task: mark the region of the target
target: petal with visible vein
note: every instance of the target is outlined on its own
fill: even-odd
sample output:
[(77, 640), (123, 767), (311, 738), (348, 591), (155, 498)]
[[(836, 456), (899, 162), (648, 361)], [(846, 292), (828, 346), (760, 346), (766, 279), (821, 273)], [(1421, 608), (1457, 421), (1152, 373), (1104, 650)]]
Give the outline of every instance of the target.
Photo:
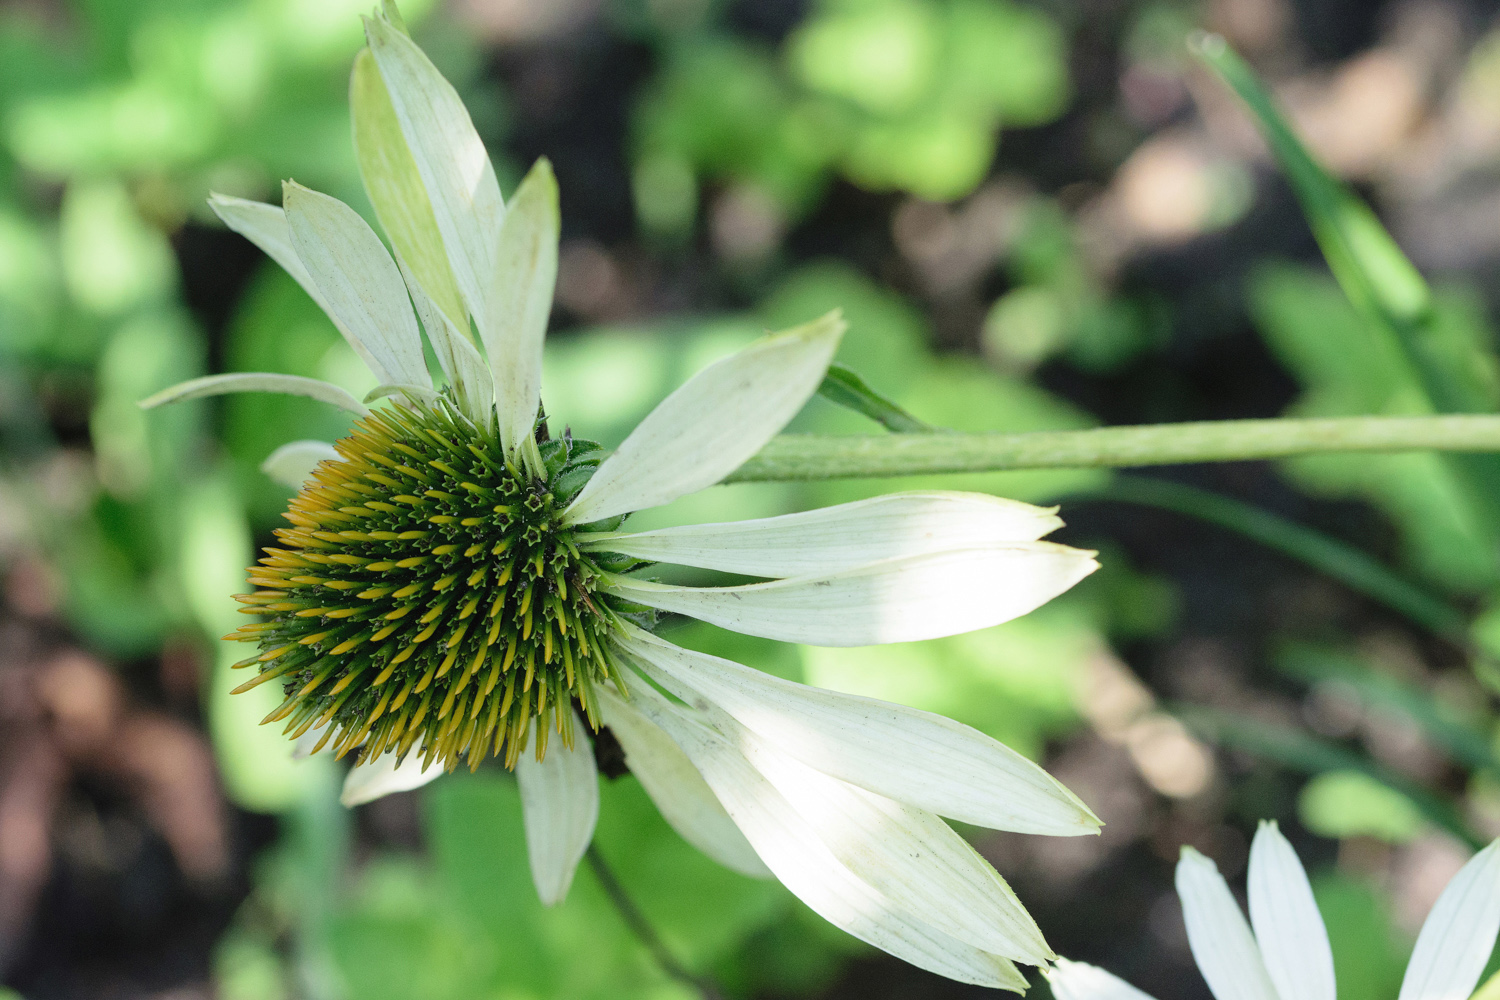
[(229, 373), (196, 378), (165, 389), (140, 402), (140, 407), (146, 409), (190, 399), (241, 392), (263, 392), (306, 396), (344, 409), (362, 416), (370, 412), (363, 404), (344, 389), (330, 383), (305, 377), (272, 373)]
[(1063, 525), (1055, 510), (977, 493), (927, 491), (896, 493), (820, 509), (762, 519), (672, 527), (636, 533), (606, 534), (588, 543), (589, 548), (616, 552), (642, 559), (770, 578), (833, 573), (884, 560), (984, 544), (1034, 541)]
[(488, 428), (493, 408), (494, 385), (488, 366), (471, 341), (458, 330), (427, 294), (398, 253), (395, 259), (405, 280), (418, 316), (433, 347), (434, 352), (455, 394), (461, 411), (479, 426)]
[(1280, 1000), (1267, 972), (1258, 947), (1244, 916), (1215, 864), (1192, 848), (1184, 847), (1176, 872), (1176, 888), (1181, 900), (1190, 947), (1200, 971), (1217, 1000)]
[(1429, 913), (1420, 932), (1397, 1000), (1465, 1000), (1472, 994), (1494, 948), (1500, 925), (1500, 840), (1496, 840), (1473, 857), (1448, 884)]
[(378, 18), (365, 20), (366, 37), (383, 79), (403, 135), (427, 195), (455, 283), (479, 329), (485, 330), (484, 299), (493, 273), (495, 249), (505, 208), (489, 157), (458, 94), (415, 43), (401, 31)]
[[(573, 723), (576, 736), (571, 749), (555, 733), (541, 762), (529, 751), (521, 753), (515, 768), (522, 804), (527, 846), (533, 880), (542, 904), (553, 907), (566, 897), (578, 865), (592, 839), (598, 815), (599, 793), (592, 743), (581, 735), (586, 728), (575, 712)], [(533, 722), (532, 743), (537, 738)]]
[(373, 55), (365, 48), (356, 57), (350, 80), (350, 106), (356, 157), (366, 192), (397, 255), (410, 266), (415, 279), (457, 328), (468, 330), (468, 315), (453, 275), (428, 195)]
[(352, 335), (352, 341), (380, 382), (431, 387), (419, 331), (400, 273), (381, 240), (357, 213), (339, 200), (288, 181), (283, 186), (283, 198), (293, 246), (322, 293), (330, 311)]
[(812, 323), (764, 338), (702, 370), (662, 401), (603, 463), (564, 514), (569, 523), (587, 523), (662, 504), (717, 483), (763, 447), (789, 422), (817, 389), (847, 324), (835, 311)]
[(374, 761), (360, 761), (347, 775), (339, 801), (346, 807), (352, 807), (369, 802), (393, 793), (412, 790), (423, 786), (444, 774), (444, 768), (438, 763), (423, 769), (423, 757), (416, 753), (409, 754), (403, 762), (397, 763), (398, 755), (393, 751), (382, 755)]
[(688, 842), (707, 856), (730, 869), (758, 879), (772, 876), (686, 755), (663, 730), (606, 687), (597, 690), (604, 721), (624, 749), (627, 764), (668, 823)]
[(840, 862), (796, 809), (723, 737), (691, 719), (648, 686), (641, 684), (635, 695), (637, 707), (670, 735), (690, 758), (754, 848), (779, 880), (815, 912), (850, 934), (909, 963), (957, 981), (1023, 992), (1027, 983), (1009, 959), (981, 951), (918, 920), (854, 874)]
[(261, 464), (261, 471), (274, 481), (299, 490), (322, 461), (343, 461), (331, 443), (315, 440), (300, 440), (284, 444), (271, 453)]
[(1100, 823), (1087, 806), (1039, 766), (985, 734), (945, 717), (896, 704), (825, 690), (780, 679), (727, 660), (677, 647), (640, 630), (632, 630), (619, 644), (656, 681), (683, 700), (708, 712), (721, 710), (781, 750), (824, 773), (899, 802), (975, 825), (1019, 832), (1067, 836), (1097, 833)]
[(607, 589), (627, 600), (690, 616), (739, 632), (785, 641), (841, 647), (913, 641), (953, 635), (997, 625), (1028, 613), (1072, 587), (1097, 568), (1093, 553), (1047, 542), (1028, 542), (979, 545), (882, 561), (836, 572), (739, 586), (704, 588), (660, 584), (619, 575), (608, 578)]
[(480, 329), (492, 370), (502, 439), (507, 456), (522, 455), (525, 442), (531, 438), (539, 407), (543, 346), (557, 276), (560, 221), (557, 184), (550, 164), (545, 158), (538, 160), (515, 191), (502, 224), (487, 308), (489, 323)]
[(968, 843), (935, 814), (869, 792), (825, 774), (789, 756), (730, 720), (713, 723), (810, 825), (833, 854), (851, 872), (913, 916), (948, 935), (983, 951), (1039, 966), (1055, 957), (1032, 918), (1004, 880)]
[(1264, 964), (1281, 1000), (1337, 1000), (1333, 960), (1326, 929), (1316, 904), (1307, 875), (1294, 850), (1273, 822), (1261, 822), (1251, 848), (1248, 875), (1249, 915)]

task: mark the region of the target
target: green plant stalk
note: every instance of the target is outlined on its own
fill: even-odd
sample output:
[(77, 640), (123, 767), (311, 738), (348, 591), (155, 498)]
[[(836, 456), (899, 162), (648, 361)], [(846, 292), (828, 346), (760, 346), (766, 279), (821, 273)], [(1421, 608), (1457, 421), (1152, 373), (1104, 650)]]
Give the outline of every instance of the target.
[(806, 481), (1051, 468), (1127, 467), (1268, 459), (1315, 453), (1428, 451), (1500, 452), (1500, 415), (1453, 415), (1439, 416), (1217, 421), (1021, 433), (918, 433), (871, 436), (779, 435), (728, 478), (726, 482)]
[(1397, 574), (1361, 550), (1252, 505), (1180, 483), (1141, 477), (1119, 477), (1104, 487), (1079, 494), (1077, 499), (1098, 499), (1150, 507), (1175, 512), (1231, 530), (1318, 571), (1362, 595), (1400, 613), (1413, 622), (1467, 650), (1470, 643), (1468, 618), (1460, 611)]

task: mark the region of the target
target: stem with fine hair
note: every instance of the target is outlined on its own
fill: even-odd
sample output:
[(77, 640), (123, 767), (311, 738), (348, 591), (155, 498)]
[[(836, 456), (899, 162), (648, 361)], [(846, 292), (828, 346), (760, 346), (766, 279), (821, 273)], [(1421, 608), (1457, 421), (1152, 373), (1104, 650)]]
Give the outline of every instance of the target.
[(1019, 433), (913, 433), (845, 436), (789, 434), (777, 437), (724, 481), (728, 482), (799, 481), (1051, 468), (1126, 467), (1268, 459), (1315, 453), (1431, 451), (1500, 452), (1500, 415), (1444, 415), (1440, 416), (1238, 420)]
[(597, 879), (624, 922), (652, 955), (658, 964), (669, 977), (697, 990), (705, 1000), (720, 1000), (722, 994), (712, 980), (694, 974), (685, 968), (669, 951), (644, 914), (632, 899), (596, 845), (591, 842), (585, 853)]

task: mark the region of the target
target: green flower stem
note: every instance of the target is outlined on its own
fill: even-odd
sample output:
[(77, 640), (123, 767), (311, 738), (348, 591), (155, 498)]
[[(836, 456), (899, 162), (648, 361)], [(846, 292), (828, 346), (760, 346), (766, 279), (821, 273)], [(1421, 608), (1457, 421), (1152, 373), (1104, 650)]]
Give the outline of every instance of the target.
[(725, 481), (730, 482), (798, 481), (1051, 468), (1126, 467), (1266, 459), (1316, 453), (1425, 451), (1500, 452), (1500, 415), (1445, 415), (1435, 416), (1221, 421), (1023, 433), (919, 433), (865, 436), (783, 435), (773, 440)]

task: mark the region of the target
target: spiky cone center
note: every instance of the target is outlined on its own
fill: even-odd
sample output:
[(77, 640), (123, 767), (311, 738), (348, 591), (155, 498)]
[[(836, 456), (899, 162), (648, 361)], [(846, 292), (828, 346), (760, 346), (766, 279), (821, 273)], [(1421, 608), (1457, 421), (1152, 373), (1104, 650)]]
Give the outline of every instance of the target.
[(596, 592), (602, 571), (577, 545), (582, 529), (562, 525), (559, 514), (598, 464), (598, 446), (589, 441), (546, 441), (541, 447), (547, 475), (537, 479), (505, 463), (495, 428), (479, 428), (441, 400), (433, 407), (399, 404), (367, 415), (335, 447), (342, 460), (323, 462), (291, 503), (275, 546), (248, 572), (257, 592), (237, 597), (246, 613), (266, 616), (227, 637), (258, 644), (262, 652), (238, 664), (260, 672), (236, 692), (277, 679), (287, 697), (265, 722), (283, 722), (291, 739), (326, 724), (318, 749), (328, 745), (341, 755), (362, 746), (365, 759), (393, 750), (403, 757), (413, 750), (451, 771), (465, 757), (473, 769), (489, 754), (514, 767), (536, 719), (535, 754), (543, 756), (550, 732), (572, 745), (574, 701), (597, 731), (596, 684), (624, 685), (610, 657), (609, 630), (619, 623), (604, 594)]

